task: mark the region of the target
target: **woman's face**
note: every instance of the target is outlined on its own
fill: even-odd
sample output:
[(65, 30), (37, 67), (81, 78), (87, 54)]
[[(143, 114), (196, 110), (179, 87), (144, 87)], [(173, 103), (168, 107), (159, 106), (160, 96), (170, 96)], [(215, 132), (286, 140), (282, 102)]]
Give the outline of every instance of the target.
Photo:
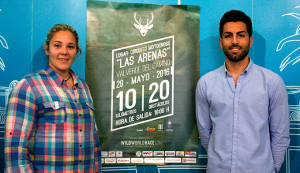
[(45, 51), (49, 58), (49, 66), (53, 68), (55, 71), (61, 75), (69, 71), (69, 69), (73, 63), (77, 54), (76, 44), (76, 40), (73, 34), (69, 31), (65, 31), (61, 30), (61, 31), (56, 32), (51, 39), (49, 43), (49, 50), (45, 49)]

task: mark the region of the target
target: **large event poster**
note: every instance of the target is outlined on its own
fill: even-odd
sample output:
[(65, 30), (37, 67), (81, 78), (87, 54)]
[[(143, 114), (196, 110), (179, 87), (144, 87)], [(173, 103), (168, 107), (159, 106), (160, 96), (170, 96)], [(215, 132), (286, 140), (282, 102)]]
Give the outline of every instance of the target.
[(90, 88), (94, 101), (95, 113), (101, 144), (103, 164), (149, 165), (154, 164), (197, 164), (198, 148), (198, 135), (195, 114), (195, 89), (199, 76), (199, 33), (200, 7), (183, 5), (177, 6), (128, 3), (105, 2), (97, 1), (88, 1), (87, 8), (87, 51), (86, 80)]

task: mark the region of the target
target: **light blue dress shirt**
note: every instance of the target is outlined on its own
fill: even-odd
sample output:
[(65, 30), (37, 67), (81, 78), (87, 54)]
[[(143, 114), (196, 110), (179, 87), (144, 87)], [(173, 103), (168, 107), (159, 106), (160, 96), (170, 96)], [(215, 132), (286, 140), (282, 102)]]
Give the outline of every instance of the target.
[(199, 131), (201, 143), (208, 154), (208, 158), (207, 173), (271, 173), (278, 172), (284, 160), (285, 152), (290, 142), (289, 133), (289, 120), (288, 99), (285, 85), (282, 79), (276, 74), (271, 71), (256, 65), (250, 60), (249, 65), (239, 77), (236, 86), (233, 78), (226, 69), (225, 65), (201, 77), (198, 83), (196, 91), (196, 101), (197, 123)]

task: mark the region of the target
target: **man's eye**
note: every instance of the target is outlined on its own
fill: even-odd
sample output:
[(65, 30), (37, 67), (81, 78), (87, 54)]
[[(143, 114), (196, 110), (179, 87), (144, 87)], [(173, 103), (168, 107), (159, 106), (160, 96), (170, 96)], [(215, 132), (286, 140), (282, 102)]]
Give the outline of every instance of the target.
[(244, 38), (246, 36), (243, 34), (238, 35), (242, 38)]
[(232, 36), (230, 35), (225, 35), (224, 38), (230, 38)]
[(74, 46), (68, 46), (69, 49), (74, 49), (76, 47)]

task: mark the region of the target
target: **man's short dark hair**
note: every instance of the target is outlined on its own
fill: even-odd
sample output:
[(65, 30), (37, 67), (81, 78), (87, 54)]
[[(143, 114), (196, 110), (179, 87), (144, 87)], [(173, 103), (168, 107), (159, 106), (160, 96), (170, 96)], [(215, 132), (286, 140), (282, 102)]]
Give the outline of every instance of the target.
[(233, 10), (226, 12), (223, 16), (220, 21), (219, 28), (220, 39), (221, 37), (222, 39), (223, 28), (225, 24), (225, 23), (230, 22), (236, 22), (240, 21), (245, 23), (247, 27), (247, 32), (249, 33), (249, 37), (253, 36), (252, 35), (252, 24), (251, 20), (246, 14), (241, 11), (236, 10)]

